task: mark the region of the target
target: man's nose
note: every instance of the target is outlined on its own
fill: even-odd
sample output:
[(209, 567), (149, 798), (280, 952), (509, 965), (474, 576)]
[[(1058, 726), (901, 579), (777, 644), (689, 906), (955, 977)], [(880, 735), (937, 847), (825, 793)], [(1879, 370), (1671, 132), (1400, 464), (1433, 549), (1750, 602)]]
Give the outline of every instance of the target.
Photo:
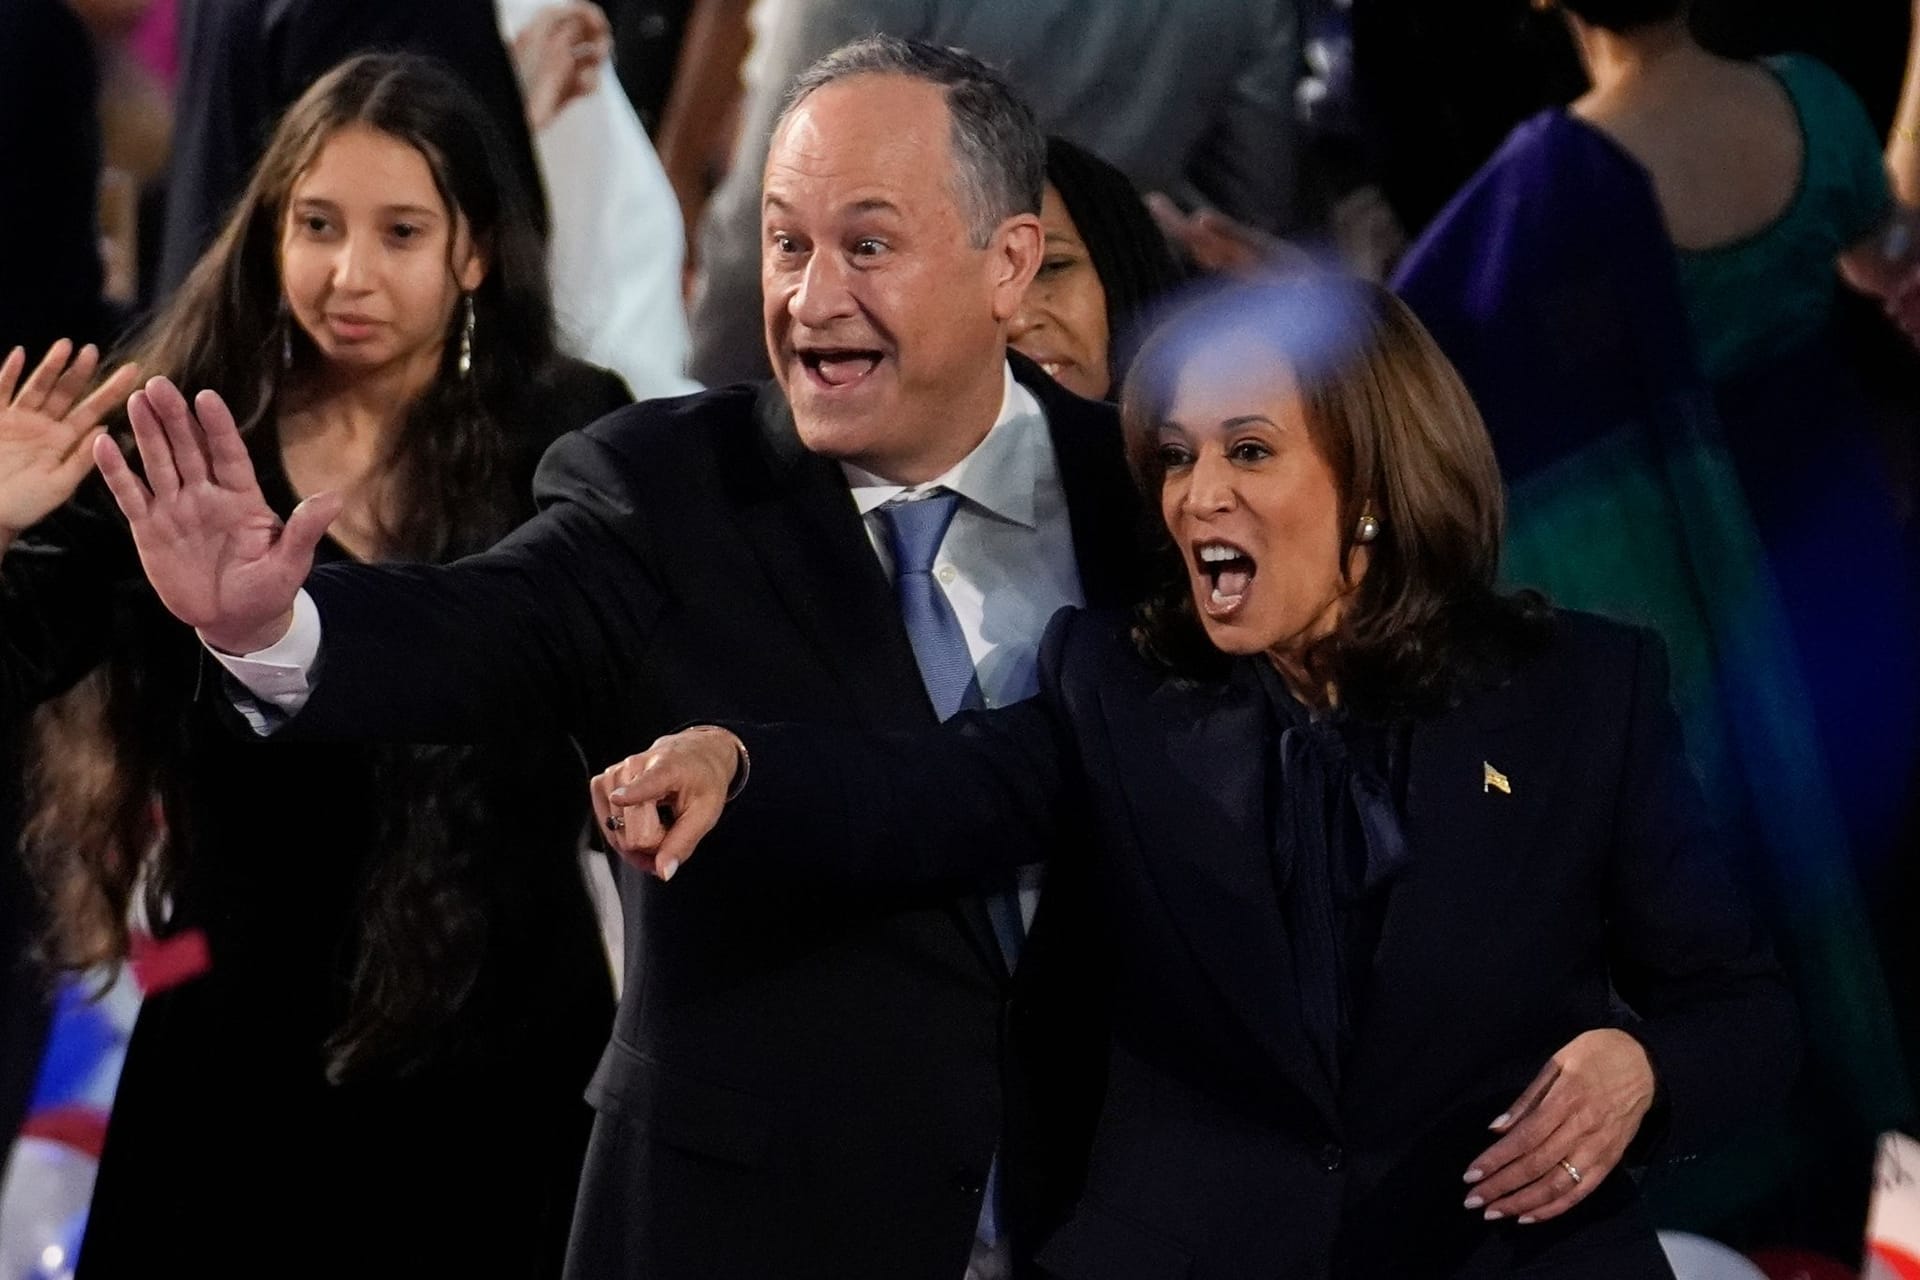
[(852, 295), (848, 286), (847, 269), (835, 254), (815, 252), (809, 258), (801, 274), (799, 283), (789, 301), (789, 313), (795, 321), (810, 328), (824, 327), (835, 319), (845, 316), (853, 310)]

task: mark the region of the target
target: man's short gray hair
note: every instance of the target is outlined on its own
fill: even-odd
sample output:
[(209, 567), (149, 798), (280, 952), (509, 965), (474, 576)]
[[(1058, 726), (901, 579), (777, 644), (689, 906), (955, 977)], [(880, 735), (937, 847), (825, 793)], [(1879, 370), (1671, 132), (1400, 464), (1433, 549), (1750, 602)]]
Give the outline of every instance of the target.
[(829, 84), (859, 75), (892, 73), (942, 86), (951, 116), (951, 145), (955, 160), (954, 191), (968, 220), (975, 248), (984, 248), (1002, 221), (1019, 213), (1038, 214), (1045, 180), (1045, 139), (1031, 110), (996, 73), (971, 53), (880, 33), (847, 43), (824, 56), (797, 77), (789, 92), (780, 117), (782, 123), (810, 94)]

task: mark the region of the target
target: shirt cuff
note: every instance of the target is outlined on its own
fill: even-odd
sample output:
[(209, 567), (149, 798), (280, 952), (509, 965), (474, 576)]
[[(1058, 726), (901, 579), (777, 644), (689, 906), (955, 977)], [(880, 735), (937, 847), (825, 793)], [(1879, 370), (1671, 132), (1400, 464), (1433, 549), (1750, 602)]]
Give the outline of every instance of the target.
[(321, 625), (317, 605), (303, 588), (294, 601), (292, 626), (278, 642), (264, 649), (238, 656), (207, 648), (239, 687), (228, 687), (232, 703), (257, 733), (265, 737), (286, 719), (298, 713), (310, 695), (312, 673), (318, 657), (321, 639)]

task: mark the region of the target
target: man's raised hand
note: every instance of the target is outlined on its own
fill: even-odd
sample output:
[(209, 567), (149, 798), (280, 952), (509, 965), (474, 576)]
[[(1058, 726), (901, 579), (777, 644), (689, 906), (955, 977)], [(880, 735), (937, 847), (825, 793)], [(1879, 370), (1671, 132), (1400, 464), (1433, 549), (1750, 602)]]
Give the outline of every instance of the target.
[(94, 458), (130, 525), (144, 570), (163, 604), (215, 649), (238, 654), (264, 649), (284, 636), (291, 623), (293, 602), (312, 565), (314, 549), (343, 506), (338, 494), (324, 493), (307, 498), (284, 524), (264, 501), (247, 451), (228, 409), (217, 393), (202, 391), (191, 408), (178, 389), (164, 378), (154, 378), (128, 400), (129, 417), (145, 474), (144, 483), (109, 437), (94, 442)]

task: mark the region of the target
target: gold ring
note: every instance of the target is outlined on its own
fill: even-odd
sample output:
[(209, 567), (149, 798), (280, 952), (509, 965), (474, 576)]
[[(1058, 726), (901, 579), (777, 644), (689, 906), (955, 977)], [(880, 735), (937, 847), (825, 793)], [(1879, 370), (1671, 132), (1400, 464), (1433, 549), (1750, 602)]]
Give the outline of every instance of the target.
[(1562, 1159), (1559, 1163), (1576, 1186), (1583, 1182), (1583, 1175), (1570, 1161)]

